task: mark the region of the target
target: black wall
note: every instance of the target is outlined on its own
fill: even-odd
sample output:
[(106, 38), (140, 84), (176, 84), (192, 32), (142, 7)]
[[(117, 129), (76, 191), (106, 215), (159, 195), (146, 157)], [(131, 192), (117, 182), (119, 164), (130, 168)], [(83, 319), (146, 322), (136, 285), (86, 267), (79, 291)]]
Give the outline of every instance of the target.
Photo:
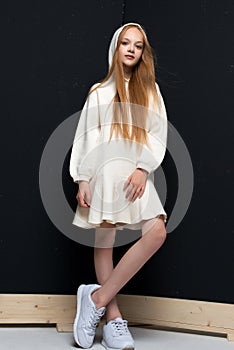
[[(141, 23), (147, 31), (149, 39), (158, 59), (156, 73), (167, 108), (169, 120), (180, 133), (190, 153), (194, 170), (194, 189), (191, 204), (182, 222), (168, 237), (162, 248), (120, 292), (126, 293), (234, 303), (234, 285), (232, 277), (234, 273), (234, 231), (232, 221), (233, 167), (233, 49), (232, 40), (234, 17), (234, 1), (145, 1), (89, 1), (85, 2), (57, 0), (48, 2), (12, 1), (3, 11), (4, 37), (2, 41), (2, 65), (1, 162), (0, 202), (1, 206), (0, 263), (0, 293), (30, 293), (75, 294), (79, 283), (93, 283), (95, 279), (93, 264), (93, 249), (73, 241), (60, 232), (50, 220), (43, 206), (40, 195), (38, 177), (40, 159), (47, 140), (55, 128), (69, 116), (81, 109), (89, 87), (95, 82), (104, 77), (107, 71), (107, 50), (114, 31), (123, 23), (132, 21)], [(165, 209), (170, 217), (176, 198), (178, 188), (176, 168), (168, 151), (162, 165), (167, 181), (168, 190)], [(77, 187), (73, 183), (68, 171), (69, 153), (64, 163), (63, 180), (64, 190), (71, 206), (75, 211)], [(114, 252), (116, 262), (131, 244), (116, 248)]]

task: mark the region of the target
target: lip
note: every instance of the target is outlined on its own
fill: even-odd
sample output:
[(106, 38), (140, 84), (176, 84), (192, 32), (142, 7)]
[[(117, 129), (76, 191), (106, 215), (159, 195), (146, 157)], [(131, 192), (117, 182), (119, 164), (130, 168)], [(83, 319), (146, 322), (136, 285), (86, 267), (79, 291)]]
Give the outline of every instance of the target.
[(132, 60), (133, 58), (134, 60), (134, 56), (130, 55), (125, 55), (126, 58), (127, 56), (127, 58)]

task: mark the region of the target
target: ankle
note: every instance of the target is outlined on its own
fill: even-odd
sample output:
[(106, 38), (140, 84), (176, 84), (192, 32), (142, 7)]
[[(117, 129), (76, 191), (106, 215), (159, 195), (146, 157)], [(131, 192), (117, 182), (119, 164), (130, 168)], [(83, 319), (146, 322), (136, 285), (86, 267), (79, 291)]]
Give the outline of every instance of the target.
[(106, 311), (106, 317), (105, 315), (106, 321), (107, 323), (112, 320), (116, 319), (117, 318), (123, 318), (118, 306), (117, 301), (115, 296), (107, 306)]
[(108, 322), (113, 320), (117, 318), (119, 318), (123, 319), (122, 315), (120, 315), (122, 314), (118, 312), (114, 313), (108, 313), (107, 311), (106, 316), (106, 323), (108, 323)]
[(105, 306), (102, 302), (100, 296), (99, 290), (94, 291), (91, 295), (91, 298), (94, 303), (97, 310), (102, 307)]

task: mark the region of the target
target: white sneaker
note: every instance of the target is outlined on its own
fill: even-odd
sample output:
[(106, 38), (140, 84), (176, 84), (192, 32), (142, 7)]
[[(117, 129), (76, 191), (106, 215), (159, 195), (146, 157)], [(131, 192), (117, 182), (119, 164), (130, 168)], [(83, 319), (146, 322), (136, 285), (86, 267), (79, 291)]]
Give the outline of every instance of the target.
[(105, 325), (103, 327), (103, 334), (102, 345), (108, 350), (134, 350), (134, 341), (130, 332), (127, 326), (127, 321), (119, 317), (115, 319), (110, 321)]
[(91, 294), (102, 286), (95, 284), (86, 285), (82, 284), (78, 289), (77, 294), (77, 312), (73, 326), (73, 332), (76, 343), (80, 346), (84, 348), (90, 348), (93, 343), (95, 335), (95, 331), (99, 321), (105, 312), (106, 308), (102, 307), (97, 310), (95, 304), (91, 298)]

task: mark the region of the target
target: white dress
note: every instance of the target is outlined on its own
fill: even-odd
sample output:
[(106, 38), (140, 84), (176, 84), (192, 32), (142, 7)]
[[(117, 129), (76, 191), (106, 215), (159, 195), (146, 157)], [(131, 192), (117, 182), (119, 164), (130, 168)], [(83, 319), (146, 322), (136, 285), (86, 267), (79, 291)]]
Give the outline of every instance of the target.
[[(84, 208), (77, 205), (75, 214), (73, 224), (83, 228), (88, 229), (99, 227), (104, 220), (116, 225), (116, 229), (121, 230), (125, 228), (137, 230), (142, 228), (142, 223), (146, 220), (156, 217), (161, 214), (164, 216), (164, 223), (167, 219), (167, 216), (154, 185), (154, 172), (160, 165), (165, 155), (167, 138), (167, 115), (163, 99), (157, 82), (156, 87), (160, 97), (161, 103), (161, 109), (153, 112), (150, 112), (146, 127), (148, 138), (150, 142), (151, 150), (144, 145), (140, 155), (137, 151), (136, 143), (112, 136), (110, 143), (108, 143), (112, 118), (112, 111), (109, 105), (111, 100), (115, 93), (115, 88), (112, 83), (107, 86), (103, 86), (97, 89), (89, 95), (82, 110), (75, 135), (70, 160), (70, 174), (74, 182), (84, 180), (89, 182), (91, 194), (91, 202), (89, 208)], [(137, 167), (145, 169), (148, 173), (145, 190), (143, 196), (132, 202), (125, 198), (126, 193), (123, 189), (124, 183)], [(128, 91), (128, 81), (126, 81), (126, 90)], [(100, 84), (94, 84), (91, 88)], [(101, 128), (97, 127), (101, 124)]]

